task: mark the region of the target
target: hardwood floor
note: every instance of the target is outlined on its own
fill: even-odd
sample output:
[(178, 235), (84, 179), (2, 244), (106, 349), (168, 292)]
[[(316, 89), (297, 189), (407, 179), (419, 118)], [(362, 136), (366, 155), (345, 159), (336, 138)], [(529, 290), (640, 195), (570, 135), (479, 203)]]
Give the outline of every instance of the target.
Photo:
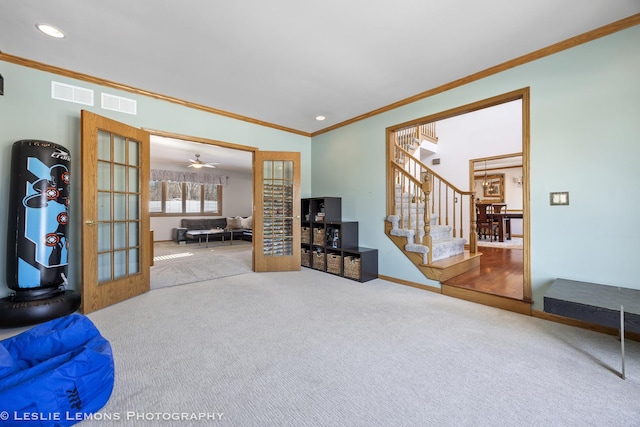
[(480, 266), (467, 272), (446, 281), (442, 284), (456, 287), (463, 288), (519, 300), (523, 300), (523, 249), (513, 249), (486, 247), (481, 247), (480, 250), (483, 254), (480, 260)]

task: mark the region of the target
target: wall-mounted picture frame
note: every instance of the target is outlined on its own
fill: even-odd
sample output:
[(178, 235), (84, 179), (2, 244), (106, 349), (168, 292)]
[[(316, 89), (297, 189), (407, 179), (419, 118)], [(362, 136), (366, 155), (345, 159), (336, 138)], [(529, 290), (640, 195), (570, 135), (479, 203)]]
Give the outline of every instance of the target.
[(504, 202), (505, 196), (504, 174), (493, 174), (489, 175), (486, 175), (486, 180), (490, 184), (486, 186), (482, 186), (483, 181), (485, 180), (485, 175), (475, 177), (476, 186), (481, 186), (482, 190), (483, 201), (492, 202)]

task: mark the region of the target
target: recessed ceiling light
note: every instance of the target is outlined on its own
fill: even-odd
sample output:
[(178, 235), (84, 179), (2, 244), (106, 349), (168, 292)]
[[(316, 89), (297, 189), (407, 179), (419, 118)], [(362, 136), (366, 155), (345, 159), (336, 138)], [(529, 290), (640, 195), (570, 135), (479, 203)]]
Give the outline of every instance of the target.
[(322, 121), (326, 119), (326, 117), (322, 115), (318, 115), (317, 117), (316, 115), (316, 120), (318, 121)]
[(60, 30), (59, 29), (47, 24), (37, 24), (36, 27), (42, 32), (47, 35), (51, 37), (58, 38), (63, 38), (65, 37), (64, 33)]

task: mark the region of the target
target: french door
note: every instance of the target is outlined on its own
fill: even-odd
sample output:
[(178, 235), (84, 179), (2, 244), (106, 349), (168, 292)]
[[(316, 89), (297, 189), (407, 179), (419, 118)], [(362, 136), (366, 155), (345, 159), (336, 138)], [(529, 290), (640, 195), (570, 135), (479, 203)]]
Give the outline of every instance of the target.
[(150, 287), (151, 244), (148, 203), (149, 199), (149, 134), (144, 131), (83, 110), (81, 115), (82, 139), (82, 283), (81, 291), (82, 301), (81, 312), (89, 313), (148, 291)]
[(254, 202), (255, 206), (253, 230), (254, 250), (254, 271), (259, 272), (300, 270), (300, 176), (300, 152), (266, 152), (257, 150), (254, 156)]

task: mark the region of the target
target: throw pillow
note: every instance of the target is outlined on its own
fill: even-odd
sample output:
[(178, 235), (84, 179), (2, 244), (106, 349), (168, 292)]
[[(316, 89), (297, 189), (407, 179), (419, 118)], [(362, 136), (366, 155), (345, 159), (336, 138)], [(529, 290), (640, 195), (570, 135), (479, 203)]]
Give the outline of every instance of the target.
[(226, 223), (227, 221), (226, 230), (233, 230), (240, 229), (242, 228), (241, 217), (238, 216), (234, 218), (228, 217), (227, 216)]
[(247, 229), (252, 229), (252, 216), (250, 216), (246, 218), (242, 218), (241, 221), (242, 228)]

